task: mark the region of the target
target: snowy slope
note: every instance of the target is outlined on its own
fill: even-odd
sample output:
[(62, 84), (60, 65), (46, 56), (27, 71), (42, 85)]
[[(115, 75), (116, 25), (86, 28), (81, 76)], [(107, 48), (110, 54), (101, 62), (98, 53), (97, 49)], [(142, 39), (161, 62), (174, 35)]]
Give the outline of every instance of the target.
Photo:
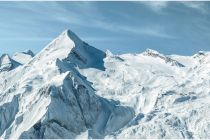
[[(82, 41), (71, 30), (66, 30), (59, 36), (45, 47), (42, 51), (34, 56), (29, 52), (17, 53), (11, 58), (7, 55), (2, 56), (0, 65), (2, 70), (0, 73), (0, 134), (2, 138), (210, 138), (210, 102), (210, 52), (199, 52), (192, 56), (180, 56), (176, 55), (166, 56), (155, 51), (149, 49), (142, 53), (136, 54), (131, 54), (115, 55), (108, 51), (106, 53), (95, 48)], [(15, 60), (19, 64), (15, 67), (12, 67)]]
[(14, 54), (12, 57), (12, 59), (19, 63), (23, 65), (24, 64), (28, 62), (34, 57), (34, 53), (30, 50), (28, 50), (24, 52), (19, 52)]
[[(210, 53), (206, 52), (205, 55), (198, 53), (191, 57), (185, 56), (164, 56), (155, 51), (147, 50), (140, 54), (134, 54), (114, 55), (109, 52), (105, 59), (105, 65), (106, 71), (100, 71), (92, 69), (86, 70), (81, 70), (82, 74), (88, 77), (88, 80), (93, 82), (93, 87), (97, 89), (97, 94), (106, 98), (120, 101), (124, 105), (132, 107), (135, 111), (136, 116), (124, 128), (112, 135), (107, 136), (107, 138), (209, 138), (210, 134), (210, 116), (209, 118), (210, 105), (209, 101), (210, 97)], [(170, 65), (174, 63), (168, 63), (162, 58), (166, 58), (169, 57), (174, 60), (172, 61), (182, 65)]]

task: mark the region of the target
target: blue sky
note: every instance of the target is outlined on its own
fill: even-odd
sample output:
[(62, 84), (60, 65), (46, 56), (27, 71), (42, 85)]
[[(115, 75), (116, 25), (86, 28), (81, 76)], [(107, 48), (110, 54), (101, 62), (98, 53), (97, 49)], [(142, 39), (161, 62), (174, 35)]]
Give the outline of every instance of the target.
[(165, 54), (172, 54), (191, 55), (200, 50), (210, 51), (210, 2), (157, 2), (159, 1), (151, 2), (86, 2), (81, 2), (0, 2), (0, 54), (5, 53), (11, 54), (29, 49), (37, 53), (53, 39), (66, 29), (70, 29), (78, 35), (83, 40), (95, 47), (103, 50), (110, 49), (114, 54), (129, 53), (138, 53), (143, 51), (147, 48), (154, 49)]

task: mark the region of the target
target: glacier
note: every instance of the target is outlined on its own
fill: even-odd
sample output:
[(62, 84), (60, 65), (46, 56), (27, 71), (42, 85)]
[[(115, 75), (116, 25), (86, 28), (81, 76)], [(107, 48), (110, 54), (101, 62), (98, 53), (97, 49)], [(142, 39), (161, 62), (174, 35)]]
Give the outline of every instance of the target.
[(127, 139), (162, 138), (166, 139), (170, 138), (181, 139), (201, 138), (206, 139), (210, 138), (210, 56), (210, 52), (200, 51), (192, 56), (166, 55), (160, 53), (154, 50), (148, 49), (144, 53), (115, 55), (108, 50), (104, 52), (91, 46), (87, 43), (83, 41), (74, 33), (70, 30), (66, 30), (46, 46), (43, 50), (36, 54), (29, 50), (16, 53), (12, 56), (4, 53), (0, 58), (0, 137), (6, 139), (15, 139), (19, 138), (26, 139)]

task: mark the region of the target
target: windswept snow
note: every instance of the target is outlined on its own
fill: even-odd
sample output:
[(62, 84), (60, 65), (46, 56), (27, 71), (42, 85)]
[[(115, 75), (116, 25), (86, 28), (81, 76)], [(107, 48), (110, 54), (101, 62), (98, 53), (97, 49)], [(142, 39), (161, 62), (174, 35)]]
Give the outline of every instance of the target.
[(34, 54), (31, 50), (27, 50), (27, 51), (15, 53), (12, 57), (12, 59), (19, 63), (23, 65), (24, 64), (25, 64), (31, 60), (34, 56)]
[(60, 138), (210, 138), (210, 102), (210, 52), (199, 52), (193, 56), (165, 55), (153, 50), (149, 49), (142, 53), (136, 54), (130, 54), (116, 55), (108, 51), (106, 53), (95, 48), (82, 41), (71, 30), (66, 30), (59, 36), (45, 47), (41, 52), (35, 55), (30, 51), (16, 53), (11, 57), (5, 54), (1, 56), (0, 63), (0, 134), (2, 138), (32, 138), (36, 139), (43, 138), (49, 139)]

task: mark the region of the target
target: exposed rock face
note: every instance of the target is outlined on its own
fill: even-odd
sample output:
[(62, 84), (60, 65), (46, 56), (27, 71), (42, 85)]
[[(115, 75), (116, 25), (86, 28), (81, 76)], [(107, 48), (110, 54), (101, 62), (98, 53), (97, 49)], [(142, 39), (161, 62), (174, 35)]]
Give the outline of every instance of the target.
[(147, 49), (144, 54), (145, 55), (155, 57), (157, 57), (164, 60), (166, 62), (164, 63), (169, 63), (173, 66), (185, 67), (184, 66), (184, 65), (177, 61), (172, 59), (173, 58), (171, 58), (167, 56), (165, 56), (161, 54), (156, 51), (149, 49)]

